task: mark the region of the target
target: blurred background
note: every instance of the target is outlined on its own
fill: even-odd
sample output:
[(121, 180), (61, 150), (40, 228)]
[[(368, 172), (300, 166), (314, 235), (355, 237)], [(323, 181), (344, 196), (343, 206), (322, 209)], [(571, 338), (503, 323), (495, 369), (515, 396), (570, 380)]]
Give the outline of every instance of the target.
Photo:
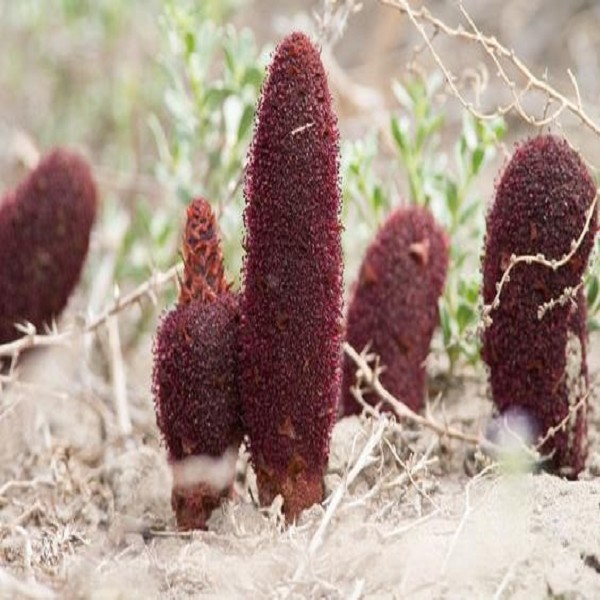
[[(309, 32), (321, 48), (340, 122), (346, 290), (350, 290), (367, 243), (391, 208), (409, 201), (429, 206), (452, 235), (452, 271), (441, 307), (442, 331), (437, 347), (446, 368), (478, 365), (479, 263), (486, 207), (492, 198), (494, 182), (515, 140), (546, 130), (565, 135), (594, 169), (599, 160), (598, 135), (566, 109), (540, 127), (532, 126), (532, 119), (544, 119), (562, 106), (528, 83), (513, 62), (503, 62), (504, 75), (517, 83), (513, 91), (482, 44), (461, 37), (460, 32), (471, 28), (463, 7), (484, 34), (500, 39), (535, 75), (581, 105), (592, 120), (598, 118), (598, 27), (600, 8), (595, 1), (502, 0), (453, 2), (437, 0), (410, 5), (423, 8), (418, 21), (437, 54), (433, 56), (415, 24), (390, 1), (325, 0), (275, 2), (271, 0), (151, 0), (124, 2), (117, 0), (0, 0), (0, 187), (6, 192), (53, 146), (76, 147), (90, 160), (100, 188), (101, 208), (82, 282), (64, 316), (67, 325), (79, 314), (98, 315), (119, 295), (147, 282), (153, 273), (177, 265), (186, 204), (198, 193), (209, 198), (219, 218), (229, 278), (239, 288), (243, 251), (243, 166), (252, 133), (255, 107), (271, 50), (280, 38), (296, 28)], [(119, 317), (122, 351), (128, 371), (141, 360), (139, 378), (133, 377), (138, 395), (149, 405), (150, 344), (159, 313), (177, 294), (173, 279), (157, 291), (156, 304), (141, 301)], [(590, 324), (594, 329), (600, 301), (594, 269), (589, 277)], [(455, 98), (457, 90), (488, 119), (479, 120)], [(523, 112), (502, 109), (514, 103), (516, 92)], [(455, 90), (449, 88), (441, 69), (451, 73)], [(429, 12), (443, 25), (432, 25)]]
[[(175, 259), (174, 231), (182, 225), (176, 211), (193, 194), (204, 193), (217, 205), (233, 195), (239, 199), (239, 168), (251, 133), (252, 111), (268, 55), (276, 41), (292, 29), (310, 30), (322, 44), (339, 115), (343, 142), (378, 137), (377, 170), (387, 161), (397, 165), (397, 154), (387, 128), (391, 113), (406, 113), (394, 94), (392, 81), (406, 82), (419, 75), (440, 77), (439, 69), (409, 19), (392, 8), (374, 0), (362, 2), (239, 0), (168, 1), (68, 0), (0, 0), (0, 185), (6, 190), (21, 177), (34, 149), (43, 152), (56, 144), (80, 148), (93, 162), (103, 201), (103, 223), (111, 226), (98, 234), (96, 244), (117, 248), (114, 276), (118, 281), (139, 280), (150, 267), (168, 267)], [(483, 32), (497, 37), (538, 75), (573, 96), (567, 69), (576, 77), (581, 97), (592, 118), (598, 115), (598, 26), (600, 7), (591, 0), (493, 0), (483, 3), (472, 0), (463, 4)], [(498, 78), (493, 65), (477, 45), (434, 34), (434, 45), (463, 88), (481, 87), (481, 107), (488, 111), (510, 102), (510, 90)], [(433, 103), (443, 110), (445, 123), (438, 133), (446, 148), (460, 135), (463, 109), (439, 84)], [(237, 281), (240, 262), (238, 205), (226, 212), (222, 225), (231, 262), (231, 274)], [(598, 152), (594, 137), (586, 136), (577, 119), (568, 119), (560, 125), (595, 165)], [(433, 0), (421, 3), (450, 26), (464, 22), (455, 2)], [(507, 142), (536, 131), (515, 114), (507, 115)], [(546, 98), (533, 92), (524, 99), (524, 106), (533, 112), (542, 110)], [(408, 195), (402, 175), (386, 172), (402, 197)], [(486, 181), (477, 182), (486, 198), (492, 194), (493, 169)]]

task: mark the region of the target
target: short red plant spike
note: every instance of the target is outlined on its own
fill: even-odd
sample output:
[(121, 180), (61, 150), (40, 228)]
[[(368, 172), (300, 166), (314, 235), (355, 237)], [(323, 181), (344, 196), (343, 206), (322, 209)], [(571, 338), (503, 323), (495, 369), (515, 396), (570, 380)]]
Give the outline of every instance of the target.
[[(573, 300), (564, 296), (565, 292), (578, 286), (582, 280), (597, 231), (597, 216), (595, 208), (588, 229), (576, 251), (564, 266), (554, 269), (544, 265), (519, 263), (510, 271), (510, 280), (501, 288), (498, 307), (492, 307), (490, 315), (492, 322), (483, 333), (483, 358), (489, 366), (491, 389), (494, 401), (501, 413), (513, 410), (525, 412), (530, 418), (534, 435), (540, 440), (546, 440), (541, 449), (549, 469), (570, 478), (575, 478), (583, 468), (587, 452), (586, 431), (587, 399), (589, 392), (586, 352), (587, 339), (585, 298), (581, 290)], [(577, 153), (563, 140), (549, 134), (529, 140), (518, 147), (497, 184), (495, 201), (487, 220), (487, 234), (483, 264), (483, 294), (485, 305), (491, 305), (497, 295), (497, 287), (513, 256), (542, 254), (548, 260), (559, 260), (568, 255), (584, 230), (596, 193), (594, 182)], [(541, 306), (562, 297), (564, 301), (538, 315)]]
[[(384, 369), (381, 375), (381, 382), (387, 390), (415, 411), (421, 409), (426, 393), (426, 376), (424, 363), (429, 351), (432, 335), (439, 321), (438, 300), (443, 290), (448, 267), (449, 253), (449, 238), (427, 209), (413, 206), (399, 209), (391, 214), (368, 249), (359, 273), (359, 279), (354, 289), (347, 316), (346, 337), (349, 344), (360, 353), (366, 346), (379, 356)], [(344, 364), (341, 411), (342, 416), (360, 413), (363, 409), (352, 394), (351, 389), (355, 382), (356, 365), (349, 357), (345, 357)], [(373, 405), (380, 401), (378, 397), (366, 393), (365, 400)]]
[(184, 279), (181, 285), (179, 300), (179, 304), (187, 304), (193, 299), (198, 298), (204, 301), (212, 301), (214, 297), (227, 291), (228, 287), (224, 272), (223, 258), (215, 218), (209, 203), (203, 198), (197, 198), (191, 202), (187, 209), (187, 221), (183, 241)]
[(184, 241), (184, 274), (179, 304), (164, 316), (156, 335), (154, 346), (153, 390), (158, 425), (166, 444), (174, 476), (172, 503), (180, 529), (204, 529), (212, 512), (231, 492), (239, 444), (242, 438), (241, 412), (239, 394), (239, 309), (237, 296), (227, 290), (219, 238), (213, 213), (205, 200), (197, 199), (190, 205)]
[(80, 155), (61, 149), (55, 149), (45, 156), (35, 170), (15, 189), (0, 200), (0, 249), (2, 257), (0, 261), (0, 343), (10, 342), (21, 335), (14, 324), (26, 321), (41, 329), (61, 313), (78, 281), (87, 254), (91, 230), (97, 212), (97, 191), (89, 165)]
[(328, 458), (330, 434), (334, 423), (340, 382), (342, 277), (338, 129), (325, 73), (318, 51), (305, 34), (295, 33), (285, 38), (275, 51), (263, 89), (245, 180), (245, 220), (246, 230), (241, 332), (241, 388), (244, 416), (249, 435), (252, 460), (256, 470), (261, 504), (268, 504), (280, 493), (284, 500), (283, 510), (289, 521), (294, 520), (300, 512), (323, 498), (323, 477)]
[(174, 479), (172, 502), (180, 529), (206, 528), (206, 522), (212, 512), (230, 493), (238, 447), (242, 437), (240, 418), (238, 379), (238, 340), (239, 318), (237, 298), (227, 291), (208, 303), (196, 300), (188, 304), (179, 304), (163, 318), (155, 339), (153, 385), (158, 425), (163, 435), (173, 467)]

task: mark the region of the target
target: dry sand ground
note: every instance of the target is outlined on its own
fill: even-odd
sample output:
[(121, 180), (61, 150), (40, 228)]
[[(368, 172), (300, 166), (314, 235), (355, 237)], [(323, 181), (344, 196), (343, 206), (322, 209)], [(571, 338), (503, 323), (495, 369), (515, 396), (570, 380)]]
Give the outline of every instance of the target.
[[(600, 590), (600, 412), (592, 415), (592, 445), (587, 470), (577, 483), (542, 474), (515, 474), (491, 467), (484, 457), (463, 443), (441, 441), (427, 432), (356, 418), (343, 420), (335, 428), (326, 483), (329, 492), (342, 491), (349, 475), (352, 480), (336, 508), (327, 514), (328, 502), (305, 513), (295, 527), (283, 528), (278, 506), (260, 511), (252, 500), (253, 479), (241, 457), (236, 497), (212, 518), (209, 531), (183, 535), (176, 533), (170, 506), (170, 473), (157, 438), (149, 389), (130, 390), (134, 434), (126, 443), (118, 436), (108, 391), (86, 371), (83, 351), (73, 348), (44, 352), (27, 358), (20, 380), (32, 382), (5, 395), (0, 421), (0, 597), (63, 598), (177, 598), (202, 596), (220, 598), (599, 598)], [(448, 422), (472, 431), (483, 429), (491, 414), (485, 383), (475, 376), (456, 383), (444, 394), (443, 409)], [(135, 368), (149, 376), (149, 349), (146, 345)], [(597, 372), (598, 338), (592, 342), (592, 365)]]

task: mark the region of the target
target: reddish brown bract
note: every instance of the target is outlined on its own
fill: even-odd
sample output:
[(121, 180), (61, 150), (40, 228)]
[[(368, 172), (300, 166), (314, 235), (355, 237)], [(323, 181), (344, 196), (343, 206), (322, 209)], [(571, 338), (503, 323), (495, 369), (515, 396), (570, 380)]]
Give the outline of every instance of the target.
[(187, 221), (183, 241), (184, 274), (179, 297), (179, 303), (186, 304), (195, 299), (199, 299), (205, 302), (214, 300), (216, 295), (224, 293), (228, 288), (224, 273), (223, 258), (215, 218), (209, 203), (204, 198), (197, 198), (187, 207)]
[(14, 324), (25, 321), (31, 322), (39, 329), (60, 314), (79, 279), (88, 249), (90, 233), (96, 215), (97, 203), (96, 189), (88, 163), (78, 155), (59, 148), (45, 156), (29, 177), (0, 202), (0, 343), (11, 341), (20, 335)]
[[(569, 477), (575, 477), (583, 467), (586, 454), (586, 419), (588, 384), (586, 357), (586, 300), (580, 291), (575, 302), (568, 301), (551, 309), (539, 320), (538, 309), (542, 304), (561, 297), (566, 288), (573, 288), (580, 283), (592, 248), (597, 227), (597, 217), (594, 213), (589, 231), (572, 259), (564, 266), (556, 270), (537, 264), (518, 264), (510, 272), (510, 281), (502, 288), (499, 307), (491, 312), (492, 323), (483, 334), (483, 358), (490, 368), (490, 379), (493, 399), (501, 412), (514, 408), (522, 409), (533, 419), (538, 437), (544, 437), (551, 427), (562, 426), (543, 446), (542, 452), (549, 457), (549, 468)], [(487, 234), (483, 271), (483, 294), (485, 303), (490, 304), (496, 296), (496, 286), (510, 262), (510, 256), (543, 254), (547, 259), (560, 259), (569, 252), (583, 230), (596, 192), (594, 184), (581, 159), (564, 141), (552, 136), (540, 136), (519, 145), (497, 185), (495, 202), (487, 220)]]
[(291, 521), (303, 509), (322, 499), (323, 491), (322, 479), (328, 456), (330, 432), (334, 422), (339, 384), (341, 347), (340, 324), (342, 283), (342, 264), (340, 234), (340, 193), (338, 179), (338, 129), (324, 70), (317, 50), (304, 34), (296, 33), (284, 38), (274, 54), (258, 110), (258, 119), (246, 174), (245, 193), (246, 256), (244, 266), (245, 282), (242, 303), (241, 339), (242, 343), (241, 387), (245, 419), (250, 437), (252, 460), (257, 472), (261, 502), (268, 505), (278, 492), (284, 496), (284, 513)]
[[(371, 352), (378, 354), (385, 369), (381, 375), (381, 382), (390, 392), (415, 411), (420, 409), (425, 397), (426, 387), (424, 362), (428, 354), (433, 332), (439, 321), (438, 300), (443, 290), (448, 266), (448, 238), (427, 210), (417, 207), (401, 208), (391, 214), (368, 249), (360, 270), (358, 282), (354, 290), (347, 317), (347, 341), (360, 353), (369, 343)], [(349, 391), (355, 380), (356, 365), (347, 357), (344, 362), (343, 385), (341, 412), (343, 416), (362, 412), (361, 407)], [(380, 399), (367, 393), (364, 399), (372, 405)]]

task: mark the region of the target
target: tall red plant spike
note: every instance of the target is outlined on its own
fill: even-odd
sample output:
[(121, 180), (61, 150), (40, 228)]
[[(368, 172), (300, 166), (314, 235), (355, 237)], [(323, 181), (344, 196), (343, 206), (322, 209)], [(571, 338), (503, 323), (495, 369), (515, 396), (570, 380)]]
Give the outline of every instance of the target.
[(214, 300), (214, 297), (227, 291), (228, 287), (224, 272), (223, 257), (215, 217), (208, 201), (200, 197), (191, 202), (187, 209), (187, 219), (183, 242), (184, 273), (179, 296), (179, 303), (186, 304), (195, 299), (206, 301)]
[[(554, 306), (540, 318), (537, 310), (544, 304), (564, 295), (565, 290), (578, 286), (584, 274), (597, 229), (597, 215), (594, 211), (589, 230), (572, 258), (562, 267), (554, 269), (538, 264), (519, 263), (510, 271), (510, 281), (501, 289), (499, 306), (490, 312), (492, 322), (483, 335), (483, 358), (490, 368), (490, 380), (493, 399), (501, 413), (515, 408), (528, 414), (539, 439), (547, 439), (541, 450), (548, 459), (547, 468), (569, 477), (576, 477), (584, 465), (587, 450), (586, 437), (586, 417), (589, 388), (586, 360), (586, 302), (580, 291), (576, 298)], [(483, 297), (486, 304), (492, 303), (497, 293), (497, 286), (513, 255), (542, 255), (549, 260), (557, 260), (568, 254), (584, 229), (596, 192), (593, 181), (579, 156), (565, 141), (546, 134), (530, 140), (518, 146), (497, 184), (495, 201), (487, 220), (487, 234), (483, 264)]]
[[(359, 352), (368, 347), (379, 356), (384, 369), (380, 377), (385, 388), (415, 411), (421, 408), (426, 395), (425, 361), (429, 351), (432, 335), (439, 321), (438, 300), (443, 290), (449, 261), (449, 243), (447, 235), (426, 209), (418, 207), (396, 209), (388, 218), (367, 251), (359, 273), (359, 278), (353, 292), (347, 316), (346, 339)], [(350, 391), (355, 382), (356, 364), (346, 356), (344, 362), (341, 411), (342, 416), (360, 413), (362, 408)], [(374, 406), (380, 399), (371, 394), (365, 394), (365, 400)]]
[(89, 165), (81, 156), (63, 149), (55, 149), (46, 155), (35, 170), (13, 191), (8, 193), (0, 202), (0, 343), (12, 341), (21, 335), (15, 327), (15, 323), (28, 321), (40, 329), (61, 313), (78, 281), (87, 254), (91, 229), (97, 212), (97, 191)]
[(342, 296), (342, 260), (340, 234), (339, 146), (337, 124), (323, 66), (317, 49), (304, 34), (294, 33), (285, 38), (275, 51), (259, 105), (257, 123), (246, 172), (245, 189), (246, 250), (241, 330), (241, 390), (253, 464), (256, 469), (261, 503), (269, 504), (277, 494), (283, 495), (285, 516), (291, 521), (305, 508), (323, 499), (323, 476), (328, 457), (330, 433), (334, 422), (339, 385), (341, 349), (340, 320)]

